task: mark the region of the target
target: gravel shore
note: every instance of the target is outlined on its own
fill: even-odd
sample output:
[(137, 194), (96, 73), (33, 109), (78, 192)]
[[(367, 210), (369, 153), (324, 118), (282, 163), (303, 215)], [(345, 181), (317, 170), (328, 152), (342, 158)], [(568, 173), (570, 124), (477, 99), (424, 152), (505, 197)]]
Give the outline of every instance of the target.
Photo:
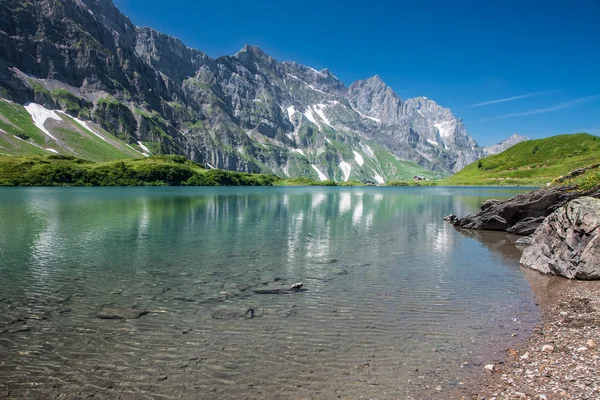
[(506, 349), (507, 357), (504, 363), (484, 366), (486, 378), (464, 390), (462, 399), (545, 399), (549, 400), (568, 399), (600, 399), (600, 281), (571, 281), (567, 279), (545, 276), (533, 271), (526, 270), (525, 273), (531, 285), (543, 314), (542, 321), (531, 336), (525, 339), (519, 348)]

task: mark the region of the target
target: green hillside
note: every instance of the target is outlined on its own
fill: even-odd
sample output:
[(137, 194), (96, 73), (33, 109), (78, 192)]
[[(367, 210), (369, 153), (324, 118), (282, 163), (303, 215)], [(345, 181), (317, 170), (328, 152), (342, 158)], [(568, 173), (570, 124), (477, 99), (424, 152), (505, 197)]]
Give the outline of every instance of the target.
[[(135, 144), (129, 145), (98, 126), (94, 126), (94, 132), (90, 130), (90, 125), (85, 126), (66, 113), (54, 113), (56, 119), (50, 119), (48, 124), (52, 137), (46, 134), (36, 126), (30, 115), (23, 106), (0, 99), (0, 155), (33, 156), (40, 156), (52, 154), (62, 154), (95, 161), (105, 161), (141, 157), (142, 148)], [(133, 146), (138, 147), (137, 151)]]
[(454, 175), (437, 183), (447, 185), (543, 185), (560, 176), (582, 167), (600, 162), (600, 138), (586, 133), (579, 133), (554, 136), (543, 139), (522, 142), (499, 154), (486, 157), (469, 165)]
[(270, 186), (281, 179), (273, 175), (253, 174), (219, 170), (208, 170), (182, 156), (161, 155), (144, 158), (102, 162), (94, 162), (69, 156), (57, 155), (43, 157), (36, 156), (30, 157), (0, 156), (0, 186), (141, 186), (152, 185), (163, 186), (167, 185), (178, 186)]

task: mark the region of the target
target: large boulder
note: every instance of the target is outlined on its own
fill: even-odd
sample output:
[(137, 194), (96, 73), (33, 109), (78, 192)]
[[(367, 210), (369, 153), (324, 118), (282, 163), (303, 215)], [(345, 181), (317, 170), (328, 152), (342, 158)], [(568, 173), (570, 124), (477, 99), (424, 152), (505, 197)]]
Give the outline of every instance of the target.
[(483, 202), (479, 213), (454, 220), (454, 225), (466, 229), (475, 229), (505, 231), (516, 234), (527, 235), (533, 233), (546, 217), (563, 205), (574, 199), (585, 195), (593, 197), (600, 197), (600, 189), (596, 189), (586, 193), (578, 192), (569, 187), (553, 187), (538, 190), (518, 195), (506, 201), (488, 200)]
[(530, 246), (525, 249), (520, 261), (523, 266), (535, 269), (543, 273), (557, 275), (573, 279), (591, 280), (600, 278), (600, 200), (589, 197), (581, 197), (571, 201), (548, 216), (535, 232)]

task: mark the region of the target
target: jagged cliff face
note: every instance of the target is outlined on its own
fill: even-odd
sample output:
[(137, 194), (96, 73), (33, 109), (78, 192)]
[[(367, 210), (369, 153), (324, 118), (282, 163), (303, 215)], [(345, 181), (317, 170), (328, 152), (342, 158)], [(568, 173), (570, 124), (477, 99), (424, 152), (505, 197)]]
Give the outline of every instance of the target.
[[(235, 55), (211, 59), (200, 51), (188, 48), (178, 40), (151, 29), (136, 27), (107, 0), (3, 0), (0, 7), (0, 96), (22, 104), (33, 102), (49, 110), (61, 109), (80, 120), (93, 122), (98, 128), (131, 146), (144, 146), (143, 152), (178, 153), (213, 167), (254, 172), (272, 172), (282, 176), (308, 176), (319, 179), (384, 181), (410, 178), (426, 169), (442, 174), (455, 172), (483, 155), (483, 151), (467, 133), (461, 121), (431, 100), (419, 98), (402, 101), (378, 76), (354, 83), (348, 88), (327, 69), (319, 71), (291, 62), (278, 62), (258, 48), (247, 46)], [(62, 147), (55, 143), (55, 148), (69, 148), (68, 143)]]

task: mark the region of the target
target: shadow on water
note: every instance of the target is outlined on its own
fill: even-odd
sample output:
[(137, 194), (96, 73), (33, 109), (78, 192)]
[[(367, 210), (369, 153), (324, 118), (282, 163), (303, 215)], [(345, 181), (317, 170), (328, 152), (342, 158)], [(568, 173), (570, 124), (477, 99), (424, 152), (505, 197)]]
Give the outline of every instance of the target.
[(520, 266), (520, 260), (524, 247), (515, 245), (515, 243), (521, 236), (504, 232), (477, 230), (472, 230), (455, 227), (455, 229), (463, 235), (477, 240), (483, 244), (493, 252), (501, 256), (519, 268), (529, 284), (535, 297), (537, 306), (538, 305), (543, 309), (548, 309), (556, 303), (556, 293), (560, 292), (577, 284), (577, 282), (564, 278), (551, 275), (542, 274), (534, 270)]

